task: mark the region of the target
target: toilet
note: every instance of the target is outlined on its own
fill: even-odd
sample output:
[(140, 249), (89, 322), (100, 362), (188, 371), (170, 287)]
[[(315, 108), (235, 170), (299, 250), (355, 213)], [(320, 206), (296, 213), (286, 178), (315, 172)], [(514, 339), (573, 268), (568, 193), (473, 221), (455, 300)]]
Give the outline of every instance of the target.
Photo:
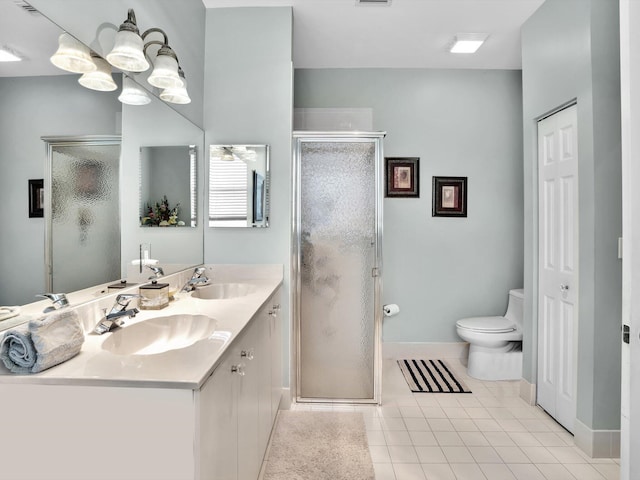
[(474, 378), (482, 380), (519, 380), (522, 376), (522, 329), (524, 289), (509, 290), (509, 297), (507, 310), (504, 316), (473, 317), (461, 319), (456, 322), (456, 330), (459, 337), (470, 344), (468, 362), (468, 375)]

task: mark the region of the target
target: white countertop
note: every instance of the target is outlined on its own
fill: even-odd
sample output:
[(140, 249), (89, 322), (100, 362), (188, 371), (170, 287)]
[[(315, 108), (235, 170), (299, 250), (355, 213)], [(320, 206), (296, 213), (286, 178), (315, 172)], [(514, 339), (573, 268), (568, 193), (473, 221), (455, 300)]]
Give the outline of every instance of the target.
[[(102, 335), (87, 334), (80, 354), (68, 361), (37, 374), (25, 375), (13, 375), (0, 363), (0, 383), (75, 385), (199, 389), (212, 373), (222, 357), (239, 334), (283, 282), (283, 265), (212, 265), (212, 284), (238, 282), (252, 284), (256, 291), (245, 296), (227, 299), (205, 300), (194, 298), (188, 293), (179, 293), (169, 306), (160, 310), (142, 310), (134, 318), (126, 319), (122, 329), (151, 318), (181, 314), (203, 315), (217, 320), (216, 335), (199, 341), (190, 346), (153, 355), (118, 355), (102, 349), (102, 344), (114, 333), (106, 333)], [(78, 306), (78, 313), (86, 317), (98, 310), (97, 306)], [(82, 318), (84, 326), (98, 323), (99, 318)], [(108, 298), (109, 305), (114, 301)]]

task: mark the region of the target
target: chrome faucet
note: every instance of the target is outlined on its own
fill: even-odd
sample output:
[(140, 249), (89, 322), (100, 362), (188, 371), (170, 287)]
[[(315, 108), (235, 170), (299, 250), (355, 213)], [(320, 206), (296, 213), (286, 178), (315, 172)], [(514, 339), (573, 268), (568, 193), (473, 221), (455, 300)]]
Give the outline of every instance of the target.
[(163, 267), (158, 267), (151, 265), (146, 265), (149, 269), (153, 271), (154, 275), (150, 276), (149, 279), (156, 279), (161, 277), (164, 276), (164, 272), (162, 268)]
[(38, 297), (47, 298), (53, 302), (53, 305), (48, 307), (44, 309), (44, 313), (50, 312), (60, 308), (63, 308), (69, 306), (69, 303), (64, 293), (46, 293), (42, 294), (35, 295)]
[(190, 280), (182, 287), (181, 292), (190, 292), (196, 289), (196, 287), (201, 286), (208, 285), (210, 280), (204, 274), (206, 270), (204, 267), (197, 267), (194, 271)]
[(134, 317), (140, 311), (136, 308), (128, 309), (129, 304), (133, 298), (140, 298), (142, 295), (134, 294), (119, 294), (116, 298), (116, 300), (109, 313), (107, 314), (105, 309), (105, 317), (98, 323), (94, 329), (94, 333), (101, 334), (111, 331), (117, 327), (122, 326), (124, 317), (130, 318)]

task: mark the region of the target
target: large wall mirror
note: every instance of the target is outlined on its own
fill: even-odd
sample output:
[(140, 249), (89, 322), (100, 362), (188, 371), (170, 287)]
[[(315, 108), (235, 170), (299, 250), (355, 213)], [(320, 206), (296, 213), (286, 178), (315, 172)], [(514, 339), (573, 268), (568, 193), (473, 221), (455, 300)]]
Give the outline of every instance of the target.
[(196, 227), (197, 223), (197, 150), (195, 145), (180, 145), (178, 146), (145, 146), (140, 148), (140, 226), (145, 227)]
[[(48, 60), (56, 50), (58, 38), (62, 30), (45, 16), (28, 11), (12, 0), (0, 0), (0, 14), (3, 34), (12, 35), (5, 40), (26, 57), (19, 65), (0, 63), (0, 96), (3, 106), (0, 112), (0, 194), (5, 216), (10, 219), (11, 228), (5, 228), (0, 238), (0, 305), (22, 305), (38, 300), (35, 295), (46, 291), (45, 253), (45, 226), (48, 218), (34, 218), (29, 216), (28, 180), (45, 178), (47, 151), (43, 137), (96, 136), (121, 136), (119, 188), (120, 214), (111, 220), (115, 230), (120, 230), (121, 264), (106, 278), (92, 279), (89, 288), (97, 284), (113, 282), (128, 276), (132, 260), (139, 258), (139, 244), (151, 244), (153, 257), (168, 265), (166, 274), (202, 263), (204, 259), (202, 218), (197, 219), (198, 227), (177, 229), (173, 235), (157, 235), (158, 231), (167, 229), (140, 229), (139, 192), (140, 148), (147, 145), (164, 146), (185, 145), (192, 149), (197, 169), (202, 172), (204, 133), (201, 128), (153, 95), (147, 105), (138, 106), (124, 105), (118, 101), (123, 74), (114, 70), (113, 75), (119, 89), (113, 92), (100, 92), (86, 89), (79, 85), (79, 74), (70, 74), (57, 69)], [(70, 34), (74, 34), (74, 22), (79, 21), (100, 25), (105, 22), (104, 11), (98, 10), (80, 19), (65, 2), (36, 2), (45, 6)], [(201, 178), (195, 178), (197, 191), (193, 197), (201, 200), (204, 187)], [(48, 40), (33, 47), (33, 39), (46, 35)], [(96, 255), (93, 262), (107, 262), (105, 258)], [(86, 226), (88, 221), (85, 214), (80, 224)], [(91, 266), (75, 264), (75, 268), (91, 268)], [(192, 215), (191, 210), (188, 215), (190, 225)], [(44, 191), (51, 187), (45, 182)]]
[(269, 226), (270, 203), (269, 160), (269, 145), (211, 145), (209, 149), (209, 227), (236, 227), (263, 228)]

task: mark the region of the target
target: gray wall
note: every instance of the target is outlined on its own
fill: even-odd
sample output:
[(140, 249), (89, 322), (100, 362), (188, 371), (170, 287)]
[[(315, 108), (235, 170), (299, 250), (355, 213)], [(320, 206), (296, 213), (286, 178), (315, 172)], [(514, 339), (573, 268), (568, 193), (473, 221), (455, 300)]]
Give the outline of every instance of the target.
[[(383, 340), (389, 342), (459, 342), (455, 329), (455, 320), (468, 316), (505, 314), (509, 289), (522, 287), (523, 221), (521, 114), (521, 79), (519, 71), (395, 69), (329, 69), (325, 70), (295, 70), (295, 107), (367, 107), (373, 109), (374, 130), (385, 130), (384, 153), (387, 157), (420, 156), (420, 198), (384, 198), (383, 303), (398, 303), (401, 314), (384, 319)], [(432, 176), (468, 176), (468, 218), (431, 217)]]
[(285, 382), (288, 382), (289, 342), (289, 297), (290, 239), (291, 211), (290, 205), (291, 189), (292, 59), (292, 12), (290, 7), (274, 8), (235, 8), (207, 9), (206, 22), (204, 118), (206, 144), (270, 144), (271, 190), (271, 215), (269, 228), (205, 228), (205, 263), (283, 263), (285, 276), (282, 303)]
[(525, 198), (525, 306), (524, 377), (535, 384), (536, 379), (537, 345), (537, 263), (538, 259), (536, 122), (542, 115), (577, 98), (578, 115), (579, 189), (579, 289), (577, 400), (577, 418), (590, 429), (615, 429), (619, 427), (620, 403), (620, 329), (621, 307), (621, 262), (617, 258), (617, 240), (621, 233), (621, 185), (618, 3), (605, 0), (547, 0), (525, 24), (522, 33), (523, 65), (523, 119)]
[(121, 104), (117, 100), (117, 94), (93, 91), (80, 87), (77, 82), (77, 74), (46, 77), (0, 78), (0, 153), (0, 202), (5, 220), (0, 235), (0, 305), (13, 305), (33, 302), (35, 293), (44, 293), (45, 283), (44, 260), (44, 218), (28, 218), (28, 179), (40, 179), (45, 177), (46, 151), (43, 136), (119, 134)]

